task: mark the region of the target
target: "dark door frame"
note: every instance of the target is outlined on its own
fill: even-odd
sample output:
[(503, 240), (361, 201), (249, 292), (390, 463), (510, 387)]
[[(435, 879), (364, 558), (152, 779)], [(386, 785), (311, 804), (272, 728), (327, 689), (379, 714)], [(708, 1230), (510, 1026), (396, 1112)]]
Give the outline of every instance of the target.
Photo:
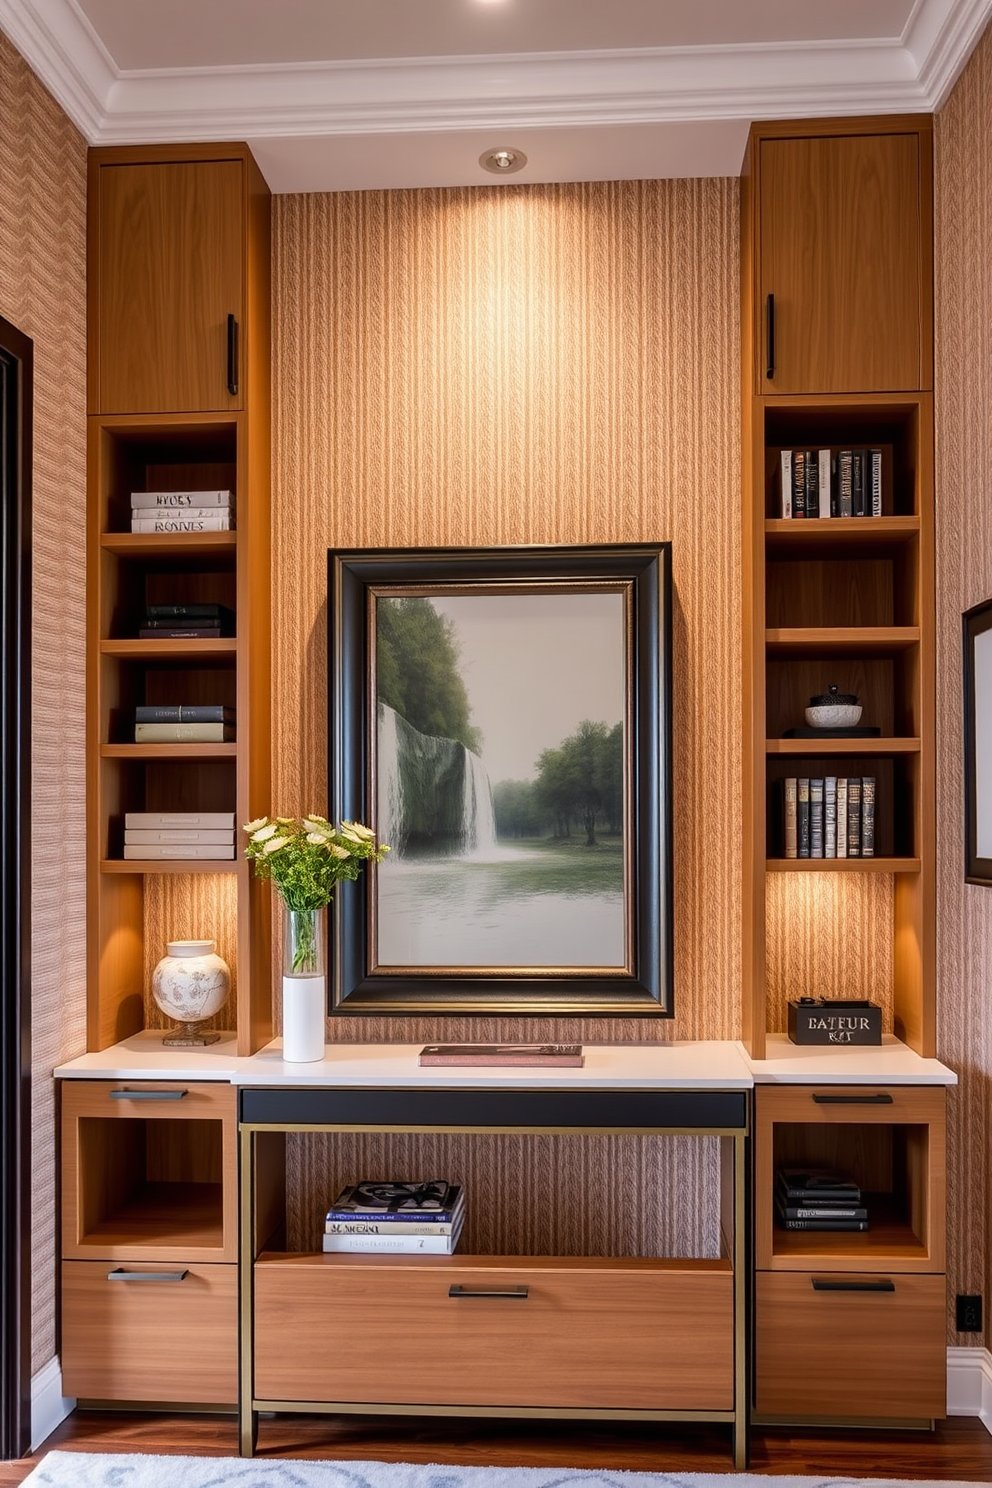
[(30, 830), (31, 598), (31, 513), (33, 342), (0, 316), (0, 638), (0, 944), (0, 1459), (20, 1458), (30, 1450), (31, 1303), (30, 1211), (31, 1065), (30, 1018)]

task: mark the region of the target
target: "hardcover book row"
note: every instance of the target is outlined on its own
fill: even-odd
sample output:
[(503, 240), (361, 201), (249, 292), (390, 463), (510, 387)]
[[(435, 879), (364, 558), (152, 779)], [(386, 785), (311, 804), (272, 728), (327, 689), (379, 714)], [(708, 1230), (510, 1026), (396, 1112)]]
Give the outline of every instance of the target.
[(137, 533), (190, 533), (233, 530), (235, 526), (233, 497), (230, 491), (213, 490), (205, 491), (131, 492), (131, 531)]
[(779, 517), (786, 518), (881, 517), (883, 510), (882, 468), (882, 450), (878, 448), (783, 449), (780, 454), (779, 495)]
[(821, 778), (787, 777), (783, 783), (784, 809), (784, 857), (817, 859), (852, 858), (869, 858), (875, 855), (876, 776), (850, 777), (825, 776)]

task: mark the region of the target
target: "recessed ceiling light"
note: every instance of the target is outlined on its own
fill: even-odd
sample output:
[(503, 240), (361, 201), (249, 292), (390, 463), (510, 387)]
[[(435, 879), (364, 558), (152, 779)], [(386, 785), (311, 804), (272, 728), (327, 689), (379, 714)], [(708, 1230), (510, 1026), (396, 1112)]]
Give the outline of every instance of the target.
[(504, 147), (497, 147), (483, 153), (479, 158), (480, 165), (486, 170), (495, 174), (504, 175), (518, 171), (527, 164), (527, 157), (521, 150)]

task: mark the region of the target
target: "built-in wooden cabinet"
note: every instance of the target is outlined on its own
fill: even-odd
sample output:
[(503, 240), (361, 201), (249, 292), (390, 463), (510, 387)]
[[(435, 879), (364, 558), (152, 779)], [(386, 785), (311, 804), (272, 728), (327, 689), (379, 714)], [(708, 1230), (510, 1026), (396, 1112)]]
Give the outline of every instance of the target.
[(246, 367), (256, 352), (254, 337), (263, 332), (249, 299), (249, 284), (268, 263), (268, 242), (260, 232), (267, 210), (268, 190), (246, 146), (97, 149), (90, 157), (91, 412), (110, 413), (233, 411), (246, 408)]
[(890, 119), (781, 122), (754, 126), (745, 167), (751, 276), (752, 354), (750, 374), (754, 392), (770, 394), (909, 391), (932, 388), (932, 134), (929, 116), (895, 116)]
[(62, 1382), (65, 1393), (82, 1399), (228, 1405), (236, 1403), (238, 1370), (237, 1163), (236, 1093), (230, 1085), (187, 1081), (67, 1081), (62, 1088)]
[[(757, 1087), (755, 1097), (755, 1403), (760, 1417), (933, 1419), (945, 1415), (946, 1369), (945, 1205), (946, 1201), (945, 1093), (942, 1087), (870, 1086)], [(788, 1231), (775, 1222), (774, 1174), (781, 1167), (842, 1167), (857, 1180), (870, 1225), (866, 1232)]]
[[(96, 1051), (162, 1021), (149, 996), (150, 972), (171, 938), (213, 938), (232, 971), (232, 996), (214, 1025), (237, 1033), (239, 1051), (250, 1054), (271, 1036), (268, 886), (254, 881), (240, 851), (240, 824), (270, 810), (269, 581), (269, 196), (246, 146), (94, 149), (90, 159), (87, 766), (88, 770), (88, 1048)], [(235, 825), (235, 857), (126, 861), (122, 849), (127, 812), (226, 812)], [(234, 531), (132, 533), (131, 493), (216, 489), (234, 494)], [(236, 710), (236, 737), (231, 742), (138, 744), (133, 733), (137, 705), (219, 703)], [(234, 619), (220, 638), (140, 637), (147, 604), (221, 603)]]

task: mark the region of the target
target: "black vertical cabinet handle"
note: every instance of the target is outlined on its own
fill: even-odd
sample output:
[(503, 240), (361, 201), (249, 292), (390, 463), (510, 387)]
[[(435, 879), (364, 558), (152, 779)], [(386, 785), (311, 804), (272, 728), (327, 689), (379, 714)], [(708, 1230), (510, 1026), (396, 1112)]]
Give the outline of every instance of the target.
[(775, 318), (774, 295), (770, 292), (766, 298), (766, 378), (773, 379), (775, 370)]
[(238, 392), (238, 323), (234, 314), (229, 314), (227, 318), (227, 389), (231, 396), (236, 396)]

